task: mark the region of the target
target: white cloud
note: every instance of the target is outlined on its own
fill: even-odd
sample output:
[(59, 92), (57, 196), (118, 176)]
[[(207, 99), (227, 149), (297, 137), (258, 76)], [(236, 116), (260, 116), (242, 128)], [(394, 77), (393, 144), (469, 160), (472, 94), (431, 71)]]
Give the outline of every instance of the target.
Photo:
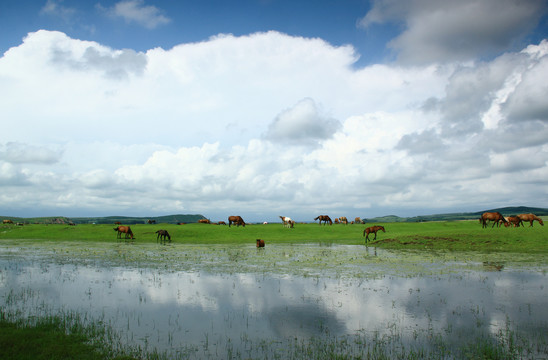
[(44, 15), (56, 16), (62, 19), (66, 22), (70, 23), (74, 17), (77, 12), (75, 8), (67, 7), (62, 5), (63, 1), (48, 0), (41, 10), (40, 13)]
[(378, 23), (396, 22), (405, 24), (405, 30), (388, 44), (396, 50), (400, 61), (407, 63), (444, 62), (472, 60), (478, 57), (495, 54), (509, 49), (537, 25), (541, 17), (547, 10), (546, 1), (526, 0), (517, 2), (512, 0), (463, 0), (459, 1), (445, 0), (415, 0), (402, 2), (395, 0), (376, 0), (371, 10), (360, 21), (359, 26), (368, 27)]
[(161, 10), (152, 5), (145, 5), (144, 0), (125, 0), (117, 3), (111, 8), (107, 10), (110, 15), (114, 17), (120, 17), (124, 19), (128, 22), (134, 22), (149, 29), (153, 29), (161, 25), (167, 24), (172, 21), (163, 14)]
[(284, 111), (276, 117), (270, 125), (265, 138), (272, 141), (295, 145), (309, 145), (316, 146), (321, 141), (331, 138), (340, 127), (340, 122), (322, 114), (313, 100), (309, 98), (302, 100), (293, 107)]
[[(398, 209), (400, 215), (415, 215), (422, 209), (477, 209), (483, 206), (518, 204), (541, 205), (546, 202), (544, 179), (548, 174), (548, 130), (540, 80), (548, 76), (546, 42), (528, 48), (523, 52), (505, 54), (491, 61), (453, 66), (405, 66), (373, 65), (355, 70), (356, 55), (351, 47), (334, 47), (319, 39), (308, 39), (271, 32), (243, 36), (221, 35), (200, 43), (182, 44), (169, 50), (155, 49), (142, 53), (108, 48), (98, 43), (76, 40), (57, 32), (41, 31), (29, 34), (22, 44), (9, 50), (0, 59), (0, 116), (14, 126), (4, 126), (0, 157), (2, 191), (16, 196), (0, 195), (0, 210), (20, 211), (52, 209), (70, 214), (147, 214), (187, 212), (198, 213), (219, 220), (236, 211), (249, 220), (277, 220), (282, 213), (298, 220), (311, 220), (320, 212), (349, 217), (383, 215)], [(491, 189), (521, 189), (508, 192)]]

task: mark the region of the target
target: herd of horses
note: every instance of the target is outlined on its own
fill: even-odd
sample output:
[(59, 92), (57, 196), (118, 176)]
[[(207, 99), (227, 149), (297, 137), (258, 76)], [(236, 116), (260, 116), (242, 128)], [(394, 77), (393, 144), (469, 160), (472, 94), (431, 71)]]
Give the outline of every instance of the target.
[(543, 226), (543, 220), (534, 214), (521, 214), (513, 216), (504, 217), (500, 212), (484, 212), (478, 221), (482, 224), (482, 228), (488, 228), (488, 222), (491, 221), (492, 223), (492, 229), (496, 224), (497, 228), (503, 225), (506, 227), (514, 226), (515, 227), (519, 227), (520, 225), (524, 227), (523, 222), (529, 222), (531, 228), (534, 221), (538, 221), (541, 226)]

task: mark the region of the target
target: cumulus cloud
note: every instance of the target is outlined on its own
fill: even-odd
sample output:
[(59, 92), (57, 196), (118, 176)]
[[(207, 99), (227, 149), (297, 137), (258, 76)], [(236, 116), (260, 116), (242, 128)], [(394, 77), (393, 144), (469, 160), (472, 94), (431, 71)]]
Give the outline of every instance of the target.
[(340, 127), (340, 122), (321, 113), (316, 104), (312, 99), (308, 98), (302, 100), (293, 107), (284, 111), (276, 117), (269, 127), (265, 135), (265, 138), (275, 142), (285, 143), (295, 145), (318, 145), (319, 141), (331, 138)]
[(547, 10), (547, 2), (535, 0), (516, 1), (512, 0), (466, 0), (460, 1), (442, 0), (415, 0), (403, 2), (395, 0), (375, 0), (372, 9), (359, 21), (359, 26), (367, 27), (388, 22), (402, 23), (406, 29), (388, 45), (398, 52), (399, 61), (416, 64), (432, 62), (464, 61), (492, 55), (509, 49), (535, 27)]
[(148, 215), (183, 212), (201, 213), (215, 220), (236, 212), (250, 220), (275, 220), (281, 214), (308, 221), (321, 212), (350, 217), (383, 215), (396, 209), (400, 215), (416, 215), (419, 209), (468, 209), (513, 204), (543, 205), (548, 165), (548, 129), (542, 99), (542, 80), (548, 74), (546, 42), (484, 62), (437, 66), (417, 66), (373, 65), (355, 69), (356, 56), (351, 46), (335, 47), (319, 39), (309, 39), (272, 32), (243, 36), (221, 35), (199, 43), (177, 45), (169, 50), (155, 49), (142, 53), (126, 52), (71, 38), (59, 32), (40, 31), (29, 35), (22, 44), (7, 51), (0, 59), (0, 117), (14, 125), (2, 128), (6, 142), (0, 148), (0, 179), (4, 193), (18, 194), (14, 198), (0, 194), (0, 209), (44, 208), (44, 203), (69, 212)]
[(120, 17), (126, 20), (126, 22), (134, 22), (149, 29), (153, 29), (161, 25), (167, 24), (172, 21), (163, 14), (161, 10), (152, 5), (145, 5), (144, 0), (125, 0), (116, 3), (113, 7), (106, 10), (109, 15), (115, 17)]

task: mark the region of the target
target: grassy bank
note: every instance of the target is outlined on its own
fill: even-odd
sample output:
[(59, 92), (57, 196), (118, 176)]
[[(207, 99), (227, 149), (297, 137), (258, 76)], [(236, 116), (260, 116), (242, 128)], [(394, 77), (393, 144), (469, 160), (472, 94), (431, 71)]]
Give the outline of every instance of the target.
[[(385, 223), (386, 233), (379, 232), (376, 241), (370, 241), (368, 245), (392, 249), (422, 249), (480, 251), (534, 252), (548, 252), (548, 235), (545, 228), (536, 222), (533, 227), (507, 228), (482, 228), (478, 221), (443, 221), (439, 222), (407, 223)], [(344, 225), (320, 226), (316, 224), (298, 224), (292, 229), (285, 228), (280, 224), (256, 225), (248, 225), (244, 227), (230, 227), (222, 225), (196, 224), (176, 225), (170, 224), (138, 225), (131, 225), (135, 237), (134, 244), (156, 242), (156, 231), (160, 229), (168, 230), (174, 243), (189, 244), (237, 244), (254, 243), (259, 237), (268, 243), (290, 243), (295, 244), (318, 243), (356, 245), (365, 243), (363, 235), (364, 225)], [(30, 239), (38, 241), (68, 241), (117, 242), (116, 233), (113, 229), (115, 225), (80, 225), (72, 226), (59, 224), (53, 225), (34, 224), (21, 226), (5, 225), (0, 226), (0, 239)]]

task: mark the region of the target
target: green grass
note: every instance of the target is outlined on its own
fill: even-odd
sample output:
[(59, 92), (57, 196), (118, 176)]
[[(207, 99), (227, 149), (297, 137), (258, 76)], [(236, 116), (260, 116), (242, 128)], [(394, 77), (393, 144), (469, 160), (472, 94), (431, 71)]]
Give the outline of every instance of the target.
[(79, 359), (84, 360), (96, 360), (109, 358), (121, 360), (126, 359), (133, 359), (133, 357), (127, 356), (123, 356), (113, 357), (108, 355), (108, 350), (91, 344), (89, 332), (90, 328), (86, 329), (80, 328), (74, 331), (68, 331), (64, 326), (64, 320), (58, 317), (42, 318), (35, 324), (25, 323), (21, 322), (17, 323), (10, 322), (4, 319), (0, 319), (0, 359), (35, 360)]
[[(506, 228), (482, 228), (478, 221), (442, 221), (438, 222), (406, 223), (384, 223), (387, 232), (379, 232), (376, 241), (370, 241), (367, 245), (390, 249), (427, 249), (461, 251), (544, 252), (548, 252), (548, 235), (545, 228), (536, 222), (534, 227)], [(285, 228), (280, 224), (256, 225), (248, 225), (244, 227), (230, 227), (222, 225), (196, 224), (177, 225), (169, 224), (158, 224), (152, 225), (138, 224), (131, 227), (135, 236), (134, 244), (156, 242), (156, 229), (167, 229), (171, 235), (173, 242), (188, 244), (236, 244), (255, 243), (256, 239), (263, 239), (266, 243), (295, 244), (317, 243), (349, 245), (365, 244), (363, 230), (367, 225), (343, 225), (321, 226), (317, 224), (298, 224), (292, 229)], [(39, 224), (22, 226), (8, 225), (0, 225), (0, 240), (9, 239), (30, 239), (38, 241), (70, 241), (117, 242), (114, 225), (47, 225)]]

